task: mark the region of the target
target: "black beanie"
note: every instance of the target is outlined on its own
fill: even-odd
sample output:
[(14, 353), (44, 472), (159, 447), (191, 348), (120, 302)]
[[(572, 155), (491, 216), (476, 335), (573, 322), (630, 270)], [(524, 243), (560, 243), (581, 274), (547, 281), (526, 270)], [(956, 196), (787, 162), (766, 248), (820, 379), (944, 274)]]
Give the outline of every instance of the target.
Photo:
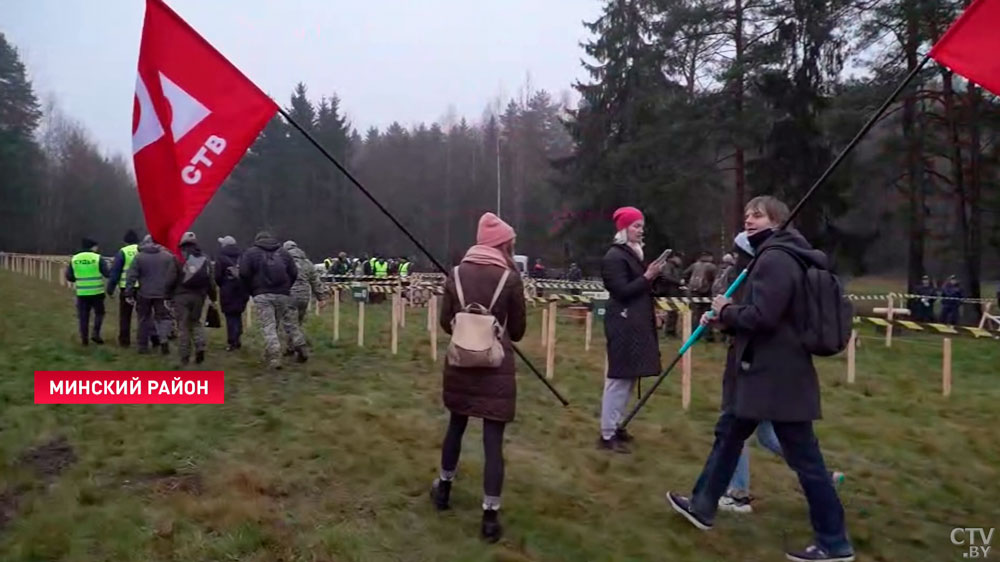
[(133, 229), (129, 229), (125, 234), (123, 239), (126, 244), (136, 244), (139, 242), (139, 238), (137, 234)]
[(97, 245), (97, 242), (89, 238), (85, 237), (81, 241), (81, 246), (83, 250), (88, 250)]

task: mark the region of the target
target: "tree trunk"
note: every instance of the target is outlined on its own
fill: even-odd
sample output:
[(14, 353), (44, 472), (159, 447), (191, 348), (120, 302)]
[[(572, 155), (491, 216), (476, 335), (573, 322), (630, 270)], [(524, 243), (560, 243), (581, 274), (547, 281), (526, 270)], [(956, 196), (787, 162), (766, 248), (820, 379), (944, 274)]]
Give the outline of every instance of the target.
[(745, 164), (742, 133), (743, 114), (745, 90), (744, 63), (744, 43), (743, 30), (744, 10), (742, 0), (735, 0), (735, 27), (734, 31), (735, 59), (734, 63), (736, 68), (734, 95), (735, 122), (737, 126), (735, 137), (735, 162), (734, 169), (735, 179), (734, 210), (733, 223), (735, 232), (743, 231), (745, 196)]
[[(981, 174), (981, 140), (980, 115), (981, 89), (970, 82), (967, 95), (968, 103), (967, 121), (970, 135), (967, 204), (969, 217), (968, 222), (969, 228), (964, 256), (966, 281), (968, 289), (967, 296), (980, 299), (980, 282), (982, 247)], [(976, 317), (981, 316), (981, 306), (976, 304)]]
[[(961, 252), (965, 269), (965, 277), (969, 276), (971, 270), (979, 268), (972, 266), (970, 240), (971, 230), (968, 211), (969, 195), (966, 190), (959, 131), (958, 116), (955, 105), (955, 95), (953, 85), (953, 74), (949, 69), (941, 67), (943, 99), (948, 127), (948, 136), (951, 146), (950, 165), (955, 197), (956, 211), (958, 216), (961, 241)], [(959, 280), (963, 287), (963, 293), (967, 295), (971, 294), (973, 281), (978, 291), (978, 271), (974, 281), (971, 277)]]
[[(925, 193), (923, 187), (923, 175), (921, 157), (921, 137), (915, 130), (916, 110), (916, 92), (919, 87), (911, 89), (903, 101), (902, 126), (903, 137), (906, 148), (906, 167), (908, 179), (909, 211), (908, 285), (908, 292), (913, 294), (925, 273), (923, 260), (925, 251)], [(914, 7), (910, 5), (907, 9), (907, 33), (905, 49), (907, 71), (911, 72), (918, 64), (918, 17)]]

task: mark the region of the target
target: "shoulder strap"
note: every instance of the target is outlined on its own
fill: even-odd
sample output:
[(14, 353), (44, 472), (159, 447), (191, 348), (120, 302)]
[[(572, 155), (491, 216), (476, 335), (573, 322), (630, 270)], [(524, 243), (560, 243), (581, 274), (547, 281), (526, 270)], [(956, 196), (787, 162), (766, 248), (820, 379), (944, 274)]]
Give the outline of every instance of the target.
[(461, 308), (464, 309), (466, 305), (465, 302), (464, 294), (459, 273), (459, 266), (455, 266), (453, 270), (457, 294)]
[(493, 295), (488, 310), (491, 312), (503, 289), (508, 278), (510, 273), (510, 269), (505, 269), (503, 275), (502, 275)]

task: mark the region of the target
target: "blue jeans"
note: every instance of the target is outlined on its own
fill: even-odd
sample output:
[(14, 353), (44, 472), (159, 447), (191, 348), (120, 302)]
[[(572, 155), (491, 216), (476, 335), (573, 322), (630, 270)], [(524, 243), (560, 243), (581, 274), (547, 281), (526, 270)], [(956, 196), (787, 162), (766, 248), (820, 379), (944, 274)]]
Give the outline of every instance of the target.
[[(847, 537), (843, 508), (826, 468), (811, 422), (772, 422), (773, 429), (784, 455), (786, 462), (796, 473), (808, 503), (815, 543), (834, 554), (846, 554), (854, 551)], [(707, 522), (713, 521), (718, 507), (718, 501), (726, 491), (735, 471), (745, 442), (758, 427), (758, 421), (738, 418), (727, 412), (723, 412), (716, 425), (713, 447), (692, 492), (691, 507), (696, 514)]]
[[(749, 445), (745, 443), (732, 479), (729, 484), (729, 489), (746, 493), (748, 493), (750, 488), (749, 453)], [(761, 421), (756, 430), (757, 441), (764, 448), (772, 452), (778, 456), (783, 457), (781, 446), (775, 433), (772, 423), (768, 421)]]

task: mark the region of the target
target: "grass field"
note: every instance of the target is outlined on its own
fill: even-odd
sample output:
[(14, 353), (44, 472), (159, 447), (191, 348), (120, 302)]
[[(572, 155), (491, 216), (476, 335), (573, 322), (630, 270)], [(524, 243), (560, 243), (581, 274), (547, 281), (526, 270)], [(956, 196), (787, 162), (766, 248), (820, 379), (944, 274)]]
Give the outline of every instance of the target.
[[(583, 326), (561, 317), (555, 384), (572, 400), (562, 409), (525, 368), (520, 369), (518, 419), (506, 432), (505, 539), (492, 547), (477, 540), (482, 461), (479, 425), (470, 424), (451, 511), (440, 515), (430, 507), (426, 492), (434, 475), (447, 415), (440, 404), (440, 367), (429, 360), (425, 310), (410, 311), (397, 356), (389, 354), (388, 306), (369, 306), (366, 348), (356, 347), (356, 305), (342, 308), (342, 342), (332, 343), (332, 308), (307, 322), (316, 353), (307, 365), (269, 374), (259, 367), (259, 338), (251, 332), (241, 353), (225, 354), (222, 331), (212, 329), (207, 368), (226, 370), (226, 405), (178, 406), (34, 406), (33, 370), (172, 368), (176, 358), (144, 357), (110, 346), (82, 348), (77, 344), (71, 292), (3, 271), (0, 276), (3, 311), (0, 317), (0, 555), (1, 561), (434, 561), (467, 560), (512, 561), (754, 561), (783, 559), (783, 546), (802, 547), (810, 538), (806, 507), (794, 476), (781, 462), (755, 446), (752, 455), (752, 484), (756, 513), (744, 516), (720, 513), (714, 531), (701, 534), (669, 510), (662, 498), (665, 490), (689, 490), (709, 449), (719, 398), (722, 345), (699, 345), (694, 352), (693, 403), (687, 413), (680, 408), (680, 377), (672, 375), (631, 427), (639, 442), (631, 457), (594, 450), (603, 366), (602, 331), (595, 325), (595, 347), (583, 352)], [(816, 426), (830, 465), (849, 474), (841, 492), (860, 561), (960, 561), (962, 552), (948, 540), (952, 527), (995, 527), (1000, 520), (997, 367), (1000, 343), (956, 339), (954, 391), (948, 400), (940, 395), (941, 340), (905, 336), (890, 351), (873, 339), (862, 339), (856, 385), (845, 385), (845, 358), (821, 360), (825, 420)], [(545, 363), (539, 341), (540, 311), (533, 310), (523, 350), (541, 367)], [(116, 315), (111, 306), (103, 335), (110, 343), (116, 335)], [(664, 342), (666, 356), (677, 342)]]

